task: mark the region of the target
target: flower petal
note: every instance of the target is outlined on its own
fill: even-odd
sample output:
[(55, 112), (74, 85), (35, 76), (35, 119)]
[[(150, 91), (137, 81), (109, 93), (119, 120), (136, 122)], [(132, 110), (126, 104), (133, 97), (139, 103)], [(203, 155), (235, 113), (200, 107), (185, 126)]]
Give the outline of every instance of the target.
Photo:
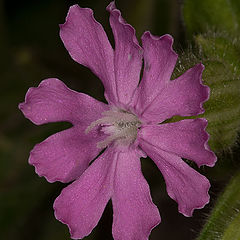
[(140, 73), (142, 65), (142, 56), (143, 50), (139, 45), (135, 35), (135, 29), (131, 25), (127, 24), (123, 18), (122, 19), (121, 13), (116, 7), (114, 2), (112, 2), (108, 5), (107, 9), (110, 13), (110, 22), (112, 29), (115, 41), (115, 46), (114, 61), (116, 82), (116, 86), (118, 97), (119, 102), (126, 105), (131, 101), (133, 94), (137, 87), (140, 77)]
[(172, 48), (173, 42), (173, 38), (169, 35), (164, 35), (160, 37), (153, 36), (150, 32), (145, 32), (142, 37), (142, 41), (144, 52), (144, 67), (143, 78), (139, 85), (138, 96), (139, 96), (138, 101), (138, 108), (141, 109), (145, 108), (162, 90), (169, 81), (177, 60), (177, 55)]
[(210, 149), (207, 143), (209, 136), (205, 130), (207, 125), (207, 120), (199, 118), (197, 119), (186, 119), (178, 122), (162, 124), (158, 125), (150, 126), (145, 126), (141, 129), (139, 133), (139, 137), (143, 139), (150, 144), (153, 145), (162, 150), (173, 153), (184, 158), (194, 161), (199, 167), (203, 165), (214, 166), (217, 159), (214, 153)]
[(200, 114), (204, 112), (202, 105), (208, 99), (209, 95), (209, 88), (202, 84), (201, 80), (202, 72), (205, 67), (201, 64), (197, 64), (197, 65), (185, 72), (185, 73), (175, 80), (171, 81), (166, 86), (159, 95), (157, 95), (153, 101), (144, 109), (142, 113), (142, 117), (148, 120), (153, 123), (161, 122), (175, 115), (186, 116), (190, 116)]
[(113, 208), (113, 236), (115, 240), (131, 240), (133, 239), (144, 240), (148, 239), (149, 234), (154, 227), (160, 223), (160, 216), (157, 207), (153, 203), (150, 194), (149, 186), (143, 176), (141, 170), (140, 158), (133, 150), (128, 152), (121, 152), (118, 154), (118, 158), (114, 182), (114, 190), (112, 198)]
[(103, 212), (105, 207), (111, 196), (112, 192), (112, 183), (116, 160), (115, 153), (107, 149), (99, 158), (95, 160), (92, 164), (80, 177), (80, 178), (65, 188), (54, 202), (55, 216), (58, 220), (65, 224), (67, 224), (70, 230), (71, 236), (74, 239), (78, 239), (88, 235), (93, 229), (97, 224)]
[(36, 145), (33, 149), (30, 154), (29, 163), (35, 167), (36, 172), (39, 176), (43, 176), (50, 182), (58, 181), (65, 182), (69, 182), (79, 177), (88, 166), (89, 162), (95, 158), (101, 150), (97, 148), (97, 142), (103, 140), (103, 134), (98, 133), (95, 129), (86, 135), (84, 132), (86, 127), (80, 126), (75, 126), (71, 128), (55, 134), (49, 137), (44, 141)]
[(141, 141), (141, 147), (155, 163), (163, 175), (165, 180), (167, 189), (168, 195), (178, 203), (178, 208), (179, 212), (186, 216), (192, 216), (193, 210), (196, 209), (202, 208), (209, 202), (209, 198), (208, 191), (210, 187), (210, 184), (206, 177), (205, 177), (190, 167), (179, 157), (171, 153), (167, 153), (144, 141)]
[(47, 79), (41, 82), (37, 88), (30, 88), (27, 93), (25, 97), (25, 102), (20, 104), (19, 105), (20, 110), (24, 113), (25, 117), (29, 119), (34, 123), (38, 125), (50, 122), (66, 121), (70, 122), (74, 124), (81, 124), (86, 126), (97, 119), (101, 117), (101, 113), (109, 108), (106, 104), (100, 102), (85, 94), (74, 91), (66, 87), (64, 83), (57, 79), (51, 78), (52, 79)]
[(101, 24), (96, 21), (93, 16), (93, 11), (88, 8), (82, 8), (76, 5), (70, 7), (68, 14), (66, 18), (66, 22), (60, 26), (60, 36), (66, 48), (73, 59), (77, 62), (91, 69), (102, 81), (104, 85), (105, 89), (105, 96), (107, 100), (115, 103), (117, 98), (116, 91), (114, 71), (114, 55), (113, 50), (106, 34)]

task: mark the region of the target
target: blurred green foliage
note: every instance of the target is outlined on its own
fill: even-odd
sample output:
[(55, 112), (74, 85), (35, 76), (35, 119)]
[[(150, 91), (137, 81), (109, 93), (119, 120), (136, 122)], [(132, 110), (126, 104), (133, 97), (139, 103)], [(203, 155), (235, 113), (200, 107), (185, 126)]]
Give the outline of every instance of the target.
[(239, 34), (240, 14), (239, 16), (240, 4), (238, 0), (213, 0), (215, 1), (207, 0), (200, 0), (202, 1), (194, 0), (185, 0), (183, 9), (184, 13), (184, 20), (187, 27), (186, 29), (190, 37), (195, 34), (204, 33), (213, 28), (222, 31), (226, 31), (232, 34)]
[(239, 223), (240, 219), (240, 190), (239, 186), (240, 178), (240, 173), (238, 172), (231, 180), (227, 186), (223, 193), (219, 198), (217, 202), (215, 207), (212, 212), (200, 235), (196, 240), (236, 240), (240, 239)]

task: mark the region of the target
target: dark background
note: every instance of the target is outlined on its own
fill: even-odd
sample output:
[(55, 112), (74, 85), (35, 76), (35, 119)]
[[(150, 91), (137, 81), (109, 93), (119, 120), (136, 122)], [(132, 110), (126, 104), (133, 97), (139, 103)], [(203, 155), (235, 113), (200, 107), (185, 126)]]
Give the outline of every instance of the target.
[[(54, 200), (65, 185), (60, 183), (49, 184), (44, 178), (37, 177), (32, 166), (28, 165), (28, 154), (35, 144), (43, 140), (50, 135), (71, 126), (66, 123), (53, 123), (40, 126), (36, 126), (24, 117), (17, 107), (19, 102), (23, 101), (27, 89), (32, 86), (37, 86), (44, 78), (56, 77), (64, 81), (72, 89), (89, 94), (99, 100), (104, 101), (103, 90), (100, 80), (88, 69), (74, 62), (67, 53), (59, 37), (59, 29), (58, 24), (63, 23), (69, 7), (77, 2), (82, 7), (88, 7), (93, 9), (97, 20), (102, 23), (112, 42), (111, 30), (108, 21), (108, 13), (104, 10), (110, 1), (100, 0), (91, 0), (73, 1), (67, 0), (15, 1), (0, 1), (0, 118), (0, 239), (9, 240), (59, 240), (70, 239), (67, 227), (59, 222), (54, 218), (52, 206)], [(153, 230), (150, 239), (155, 240), (161, 239), (166, 240), (193, 240), (200, 230), (218, 194), (224, 186), (234, 168), (234, 149), (227, 163), (218, 163), (214, 169), (203, 168), (199, 171), (209, 178), (212, 184), (211, 193), (211, 203), (201, 210), (195, 210), (193, 218), (187, 218), (178, 213), (176, 203), (168, 197), (163, 179), (156, 166), (148, 159), (142, 159), (142, 167), (144, 175), (149, 183), (154, 203), (158, 206), (163, 222)], [(125, 19), (136, 28), (138, 39), (145, 30), (149, 30), (156, 35), (171, 33), (175, 39), (175, 49), (180, 52), (189, 44), (189, 40), (185, 37), (185, 31), (181, 15), (181, 1), (173, 0), (116, 0), (116, 4)], [(112, 239), (111, 231), (112, 217), (111, 203), (109, 203), (98, 225), (86, 239)]]

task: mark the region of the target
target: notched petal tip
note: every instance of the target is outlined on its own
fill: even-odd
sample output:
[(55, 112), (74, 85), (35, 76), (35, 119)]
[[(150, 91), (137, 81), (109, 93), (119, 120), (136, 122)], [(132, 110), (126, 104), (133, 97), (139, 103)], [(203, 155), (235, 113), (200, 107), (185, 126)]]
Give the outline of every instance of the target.
[(70, 233), (71, 239), (81, 239), (91, 233), (91, 231), (85, 234), (80, 236), (78, 233), (78, 226), (74, 226), (74, 222), (73, 224), (70, 214), (69, 216), (65, 214), (64, 216), (62, 213), (62, 209), (67, 207), (65, 203), (62, 202), (62, 200), (67, 194), (66, 195), (67, 190), (65, 187), (61, 192), (59, 196), (55, 199), (53, 206), (54, 211), (54, 215), (57, 220), (66, 225), (67, 225), (68, 228)]
[(195, 109), (191, 114), (183, 115), (184, 116), (193, 116), (197, 115), (202, 114), (206, 111), (205, 110), (203, 106), (206, 101), (208, 101), (208, 100), (210, 96), (210, 88), (206, 85), (203, 84), (202, 77), (203, 70), (205, 69), (204, 65), (201, 63), (196, 64), (196, 65), (189, 69), (182, 75), (178, 78), (183, 78), (180, 80), (183, 80), (185, 76), (187, 77), (188, 75), (189, 79), (188, 81), (190, 84), (190, 80), (196, 89), (195, 92), (197, 93), (198, 91), (198, 96), (196, 99), (195, 105)]
[[(53, 183), (57, 181), (65, 183), (65, 181), (59, 180), (61, 179), (53, 178), (49, 177), (48, 175), (42, 172), (38, 166), (39, 166), (39, 162), (38, 164), (35, 160), (34, 162), (34, 148), (30, 153), (29, 160), (28, 158), (28, 163), (34, 167), (35, 171), (36, 174), (40, 177), (44, 177), (49, 183)], [(38, 143), (36, 146), (39, 145)]]
[[(208, 133), (206, 129), (207, 129), (208, 122), (207, 119), (203, 118), (198, 118), (190, 120), (192, 119), (187, 120), (187, 121), (199, 122), (199, 129), (201, 129), (201, 136), (203, 133), (203, 138), (202, 136), (203, 141), (200, 146), (209, 154), (205, 157), (202, 157), (207, 161), (202, 162), (198, 162), (198, 161), (195, 162), (199, 168), (205, 165), (209, 167), (213, 167), (215, 164), (217, 160), (217, 158), (215, 154), (210, 148), (208, 144), (209, 138), (210, 140), (210, 136)], [(182, 121), (186, 121), (186, 120), (182, 120)]]
[(93, 10), (89, 8), (82, 8), (77, 4), (70, 6), (69, 10), (68, 11), (67, 15), (65, 19), (65, 22), (61, 24), (59, 24), (60, 30), (60, 38), (61, 36), (61, 30), (68, 25), (68, 24), (71, 20), (72, 17), (74, 17), (74, 15), (78, 14), (79, 11), (83, 11), (88, 12), (88, 13), (92, 18), (95, 22), (99, 24), (95, 19), (94, 16)]
[(171, 54), (173, 54), (176, 58), (176, 59), (178, 58), (178, 54), (174, 51), (173, 47), (174, 39), (170, 34), (166, 34), (161, 36), (157, 36), (150, 33), (152, 32), (149, 31), (145, 31), (142, 36), (141, 39), (143, 40), (145, 38), (150, 38), (154, 41), (162, 41), (166, 42), (166, 43), (170, 49)]
[(139, 54), (142, 55), (143, 53), (141, 46), (140, 46), (136, 37), (136, 30), (131, 25), (127, 23), (123, 17), (122, 18), (121, 12), (120, 10), (116, 8), (116, 6), (115, 1), (112, 1), (107, 7), (106, 9), (114, 19), (115, 17), (119, 23), (129, 30), (132, 34), (132, 40), (135, 45), (136, 48), (139, 48)]
[(61, 208), (65, 206), (58, 206), (58, 200), (60, 196), (64, 191), (66, 189), (63, 189), (61, 193), (55, 200), (53, 205), (54, 213), (55, 218), (63, 224), (64, 224), (68, 227), (71, 238), (72, 239), (81, 239), (86, 236), (90, 234), (91, 233), (90, 231), (87, 235), (83, 236), (80, 237), (77, 233), (77, 230), (75, 226), (74, 228), (74, 225), (69, 222), (71, 221), (69, 221), (65, 218), (61, 217)]
[(24, 102), (20, 103), (18, 106), (18, 107), (22, 112), (27, 119), (28, 119), (36, 125), (40, 125), (45, 123), (48, 122), (46, 117), (42, 116), (40, 111), (36, 111), (36, 105), (41, 101), (35, 96), (38, 95), (42, 88), (46, 87), (47, 88), (52, 85), (66, 86), (59, 80), (54, 78), (50, 78), (42, 81), (40, 83), (37, 87), (33, 87), (29, 88), (25, 96), (25, 98)]
[(18, 105), (18, 107), (22, 112), (25, 117), (26, 118), (28, 119), (36, 125), (41, 125), (42, 123), (38, 121), (33, 117), (32, 116), (31, 100), (31, 96), (34, 91), (40, 87), (40, 85), (37, 87), (33, 87), (29, 88), (25, 96), (25, 98), (24, 102), (23, 102)]
[(65, 22), (61, 24), (59, 24), (60, 32), (60, 36), (64, 44), (64, 41), (62, 37), (62, 30), (70, 24), (74, 24), (75, 23), (71, 20), (74, 18), (78, 19), (77, 16), (81, 11), (86, 13), (92, 18), (93, 22), (99, 25), (101, 25), (100, 23), (96, 21), (93, 10), (89, 8), (83, 8), (81, 7), (77, 4), (70, 6), (69, 10), (68, 11), (67, 15), (65, 19)]
[(22, 110), (24, 107), (24, 102), (18, 104), (18, 109), (22, 111)]
[(201, 102), (200, 103), (200, 109), (199, 113), (196, 114), (201, 114), (205, 112), (205, 110), (203, 106), (205, 102), (209, 100), (210, 96), (210, 89), (207, 85), (203, 84), (202, 76), (203, 70), (204, 72), (205, 66), (201, 63), (196, 64), (193, 68), (193, 69), (196, 69), (196, 72), (199, 72), (199, 78), (198, 78), (200, 86), (202, 87), (203, 91), (203, 98)]
[(61, 217), (61, 210), (62, 206), (57, 206), (59, 205), (58, 202), (60, 195), (62, 195), (63, 194), (65, 189), (63, 189), (61, 193), (55, 200), (53, 205), (54, 213), (55, 218), (62, 223), (66, 225), (67, 225), (68, 228), (70, 233), (71, 239), (79, 239), (79, 237), (75, 235), (76, 230), (69, 224), (67, 220)]
[(209, 181), (208, 180), (208, 179), (203, 176), (205, 178), (206, 182), (205, 187), (204, 185), (205, 191), (203, 196), (203, 194), (198, 197), (201, 198), (202, 198), (202, 203), (198, 205), (194, 206), (190, 208), (188, 208), (178, 205), (178, 211), (181, 213), (186, 217), (192, 217), (193, 214), (195, 209), (203, 209), (210, 201), (210, 197), (209, 193), (208, 193), (211, 186)]
[(65, 19), (65, 22), (61, 24), (59, 24), (60, 29), (66, 25), (70, 16), (72, 12), (72, 11), (76, 11), (74, 10), (81, 7), (77, 4), (74, 5), (70, 6), (69, 10), (68, 11), (67, 15)]
[(26, 114), (25, 115), (26, 104), (26, 100), (23, 102), (18, 104), (18, 109), (23, 113), (25, 118), (28, 118)]
[(203, 126), (203, 130), (205, 134), (205, 140), (203, 144), (204, 145), (204, 149), (211, 154), (211, 158), (209, 158), (209, 161), (207, 163), (197, 164), (199, 168), (200, 167), (203, 165), (210, 166), (208, 167), (213, 167), (215, 164), (217, 160), (217, 156), (215, 154), (210, 148), (208, 144), (208, 142), (210, 138), (210, 134), (208, 134), (207, 129), (206, 131), (208, 123), (207, 119), (203, 118), (197, 118), (199, 119), (195, 119), (203, 122), (202, 128)]
[(64, 183), (70, 182), (68, 180), (60, 179), (52, 175), (52, 176), (43, 171), (45, 170), (44, 169), (39, 167), (40, 165), (40, 164), (35, 158), (35, 149), (45, 143), (43, 142), (36, 144), (32, 150), (31, 151), (29, 156), (28, 163), (34, 167), (35, 171), (36, 174), (40, 177), (44, 177), (49, 183), (53, 183), (57, 181)]
[(108, 6), (106, 8), (107, 11), (111, 11), (117, 8), (116, 7), (115, 1), (111, 1), (113, 2), (110, 2)]

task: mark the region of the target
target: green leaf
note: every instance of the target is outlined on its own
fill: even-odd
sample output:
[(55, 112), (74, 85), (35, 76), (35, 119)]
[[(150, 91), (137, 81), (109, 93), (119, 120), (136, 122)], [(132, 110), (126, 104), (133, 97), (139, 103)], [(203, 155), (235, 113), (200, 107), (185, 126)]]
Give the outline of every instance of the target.
[(239, 226), (240, 218), (240, 190), (239, 186), (240, 178), (240, 173), (238, 172), (232, 179), (221, 196), (219, 198), (211, 214), (200, 235), (197, 239), (198, 240), (236, 240), (240, 239), (240, 230)]
[(209, 0), (200, 0), (202, 1), (194, 0), (185, 0), (184, 3), (183, 12), (185, 24), (187, 28), (187, 32), (190, 36), (196, 33), (203, 33), (210, 29), (214, 29), (220, 31), (225, 31), (230, 33), (234, 33), (239, 36), (239, 28), (240, 18), (238, 14), (240, 11), (240, 5), (238, 0), (213, 0), (215, 1)]
[(231, 5), (232, 9), (233, 9), (235, 14), (235, 18), (237, 22), (238, 26), (239, 29), (240, 27), (240, 1), (238, 0), (230, 0), (229, 2)]

